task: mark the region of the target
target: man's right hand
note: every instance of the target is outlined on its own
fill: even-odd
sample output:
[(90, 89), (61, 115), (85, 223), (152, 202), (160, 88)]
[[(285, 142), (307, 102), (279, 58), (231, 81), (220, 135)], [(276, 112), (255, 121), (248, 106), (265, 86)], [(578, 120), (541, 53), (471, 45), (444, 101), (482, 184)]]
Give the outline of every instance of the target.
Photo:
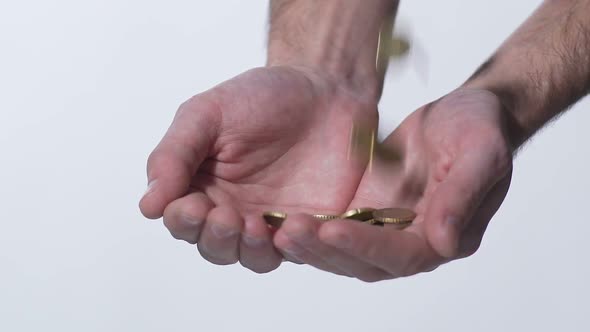
[(322, 75), (303, 69), (276, 66), (251, 70), (189, 100), (180, 107), (169, 130), (150, 156), (147, 167), (149, 188), (140, 203), (140, 209), (146, 217), (154, 219), (163, 216), (165, 225), (175, 237), (197, 245), (204, 258), (215, 264), (231, 264), (239, 261), (246, 267), (257, 272), (267, 272), (279, 267), (283, 257), (273, 246), (271, 232), (262, 217), (263, 210), (276, 210), (288, 213), (315, 213), (338, 214), (345, 210), (353, 198), (365, 169), (365, 164), (348, 160), (351, 129), (354, 123), (361, 122), (376, 129), (378, 117), (375, 98), (365, 96)]
[[(398, 0), (327, 1), (301, 0), (294, 1), (272, 0), (267, 67), (251, 70), (189, 100), (181, 106), (169, 130), (148, 160), (148, 176), (150, 188), (140, 203), (141, 213), (150, 218), (164, 217), (164, 223), (175, 237), (197, 244), (202, 256), (215, 264), (230, 264), (238, 261), (255, 272), (266, 272), (277, 268), (283, 258), (273, 245), (271, 232), (261, 217), (264, 210), (276, 210), (288, 213), (314, 213), (337, 214), (344, 212), (353, 198), (365, 169), (366, 161), (350, 158), (349, 145), (353, 124), (362, 124), (363, 128), (377, 128), (377, 105), (380, 85), (375, 65), (380, 28), (386, 19), (395, 16)], [(297, 260), (285, 254), (290, 261)]]

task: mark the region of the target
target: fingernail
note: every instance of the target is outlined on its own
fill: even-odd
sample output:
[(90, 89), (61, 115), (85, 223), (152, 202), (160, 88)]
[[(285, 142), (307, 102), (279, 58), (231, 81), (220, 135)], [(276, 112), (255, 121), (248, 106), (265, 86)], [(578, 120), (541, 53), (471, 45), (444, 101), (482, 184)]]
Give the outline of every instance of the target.
[(247, 246), (256, 248), (261, 247), (263, 247), (266, 243), (267, 242), (263, 239), (246, 234), (243, 234), (242, 236), (242, 240)]
[(181, 220), (182, 224), (183, 224), (190, 227), (196, 227), (200, 226), (203, 222), (203, 220), (201, 219), (194, 218), (187, 216), (183, 216), (185, 215), (181, 216)]
[(147, 196), (153, 192), (155, 187), (156, 182), (157, 184), (157, 179), (149, 182), (146, 190), (143, 195), (143, 197)]
[(218, 223), (214, 223), (210, 226), (211, 231), (213, 235), (219, 238), (228, 238), (233, 236), (237, 234), (237, 232), (232, 228), (222, 224)]

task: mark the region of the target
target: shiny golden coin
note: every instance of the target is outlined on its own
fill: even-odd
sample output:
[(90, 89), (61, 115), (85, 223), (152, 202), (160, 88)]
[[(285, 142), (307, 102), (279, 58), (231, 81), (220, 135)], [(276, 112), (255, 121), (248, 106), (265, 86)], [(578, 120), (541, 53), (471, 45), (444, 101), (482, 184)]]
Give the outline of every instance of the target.
[(373, 216), (376, 221), (385, 224), (408, 225), (415, 219), (416, 215), (412, 210), (401, 208), (387, 208), (373, 211)]
[(350, 210), (341, 215), (340, 218), (347, 219), (351, 219), (361, 221), (367, 221), (373, 219), (373, 211), (376, 209), (370, 208), (359, 208), (351, 210)]
[(385, 145), (377, 141), (377, 137), (375, 129), (365, 126), (361, 123), (354, 123), (351, 128), (350, 137), (350, 142), (348, 150), (348, 160), (355, 159), (363, 162), (368, 160), (368, 168), (369, 172), (372, 171), (372, 165), (374, 160), (378, 160), (391, 163), (398, 162), (402, 159), (402, 152), (397, 148)]
[(363, 222), (371, 225), (374, 225), (378, 223), (373, 219), (368, 220), (365, 221)]
[(269, 211), (263, 213), (263, 217), (268, 225), (270, 225), (277, 228), (280, 228), (284, 220), (287, 218), (287, 214), (279, 212), (275, 212)]
[(357, 160), (363, 163), (363, 164), (371, 158), (375, 143), (376, 129), (372, 126), (362, 121), (353, 123), (350, 132), (350, 142), (348, 148), (348, 152), (347, 156), (348, 160)]
[(412, 224), (412, 222), (400, 223), (384, 223), (376, 221), (372, 221), (374, 222), (370, 225), (376, 226), (393, 228), (395, 229), (402, 230)]
[(328, 215), (318, 214), (314, 214), (313, 217), (322, 221), (327, 221), (331, 220), (336, 219), (339, 217), (335, 215)]
[[(407, 222), (409, 223), (395, 224), (387, 224), (387, 227), (392, 227), (400, 230), (403, 229), (411, 224), (411, 222)], [(364, 222), (366, 223), (375, 226), (380, 226), (382, 227), (386, 225), (386, 224), (383, 223), (372, 219)]]

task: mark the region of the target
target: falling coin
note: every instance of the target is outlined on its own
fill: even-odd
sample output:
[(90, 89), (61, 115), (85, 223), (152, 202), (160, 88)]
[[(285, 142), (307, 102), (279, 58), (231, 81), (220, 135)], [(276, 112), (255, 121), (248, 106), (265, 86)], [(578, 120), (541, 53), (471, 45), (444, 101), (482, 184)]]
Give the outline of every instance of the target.
[(373, 219), (373, 211), (375, 211), (375, 209), (371, 208), (359, 208), (351, 210), (350, 210), (341, 215), (340, 218), (345, 219), (351, 219), (361, 221), (368, 221), (372, 219)]
[(391, 56), (395, 58), (401, 57), (408, 53), (408, 52), (410, 48), (410, 42), (406, 39), (402, 37), (397, 37), (392, 39), (389, 46), (389, 51)]
[(314, 214), (313, 217), (322, 221), (327, 221), (331, 220), (336, 219), (339, 217), (335, 215), (328, 215), (318, 214)]
[(368, 161), (370, 162), (374, 152), (376, 135), (376, 129), (372, 125), (362, 122), (353, 122), (350, 133), (350, 141), (348, 149), (348, 160), (354, 159), (363, 163)]
[(287, 218), (287, 214), (279, 212), (273, 212), (269, 211), (263, 213), (263, 217), (268, 225), (278, 228), (280, 228), (284, 220)]
[(373, 211), (373, 216), (376, 222), (386, 224), (391, 224), (399, 226), (406, 226), (412, 223), (416, 216), (415, 212), (411, 210), (402, 208), (387, 208)]

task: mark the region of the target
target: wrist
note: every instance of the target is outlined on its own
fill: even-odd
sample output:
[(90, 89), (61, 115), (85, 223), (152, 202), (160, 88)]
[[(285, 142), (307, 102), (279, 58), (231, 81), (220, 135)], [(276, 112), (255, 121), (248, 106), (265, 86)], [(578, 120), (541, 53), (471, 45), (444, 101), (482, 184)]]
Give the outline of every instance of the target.
[(590, 11), (590, 1), (544, 1), (534, 14), (503, 44), (493, 57), (489, 60), (465, 83), (463, 87), (484, 89), (492, 92), (500, 98), (505, 107), (509, 125), (510, 135), (517, 148), (547, 123), (590, 91), (590, 25), (586, 17)]
[(507, 44), (500, 48), (497, 53), (482, 65), (471, 78), (464, 83), (462, 87), (476, 89), (483, 89), (494, 93), (502, 103), (507, 121), (508, 135), (515, 149), (521, 146), (541, 128), (550, 118), (556, 114), (556, 109), (561, 109), (566, 101), (561, 95), (565, 95), (565, 85), (560, 83), (563, 79), (563, 73), (554, 69), (549, 56), (538, 57), (530, 55), (530, 46), (513, 45), (509, 39)]
[(274, 0), (271, 6), (271, 27), (270, 28), (267, 66), (287, 66), (305, 68), (328, 77), (355, 90), (364, 90), (366, 94), (377, 96), (380, 84), (376, 68), (376, 60), (379, 35), (382, 24), (390, 16), (394, 14), (397, 7), (398, 0), (327, 0), (323, 1), (309, 0)]
[[(486, 73), (480, 76), (476, 75), (463, 84), (459, 89), (482, 90), (487, 91), (495, 95), (501, 104), (505, 122), (506, 135), (511, 144), (512, 150), (515, 151), (529, 138), (534, 134), (535, 130), (529, 126), (528, 122), (523, 116), (524, 110), (531, 107), (531, 98), (527, 96), (526, 87), (522, 86), (518, 81), (506, 80), (495, 77), (493, 73)], [(484, 67), (490, 63), (488, 62), (481, 67)]]

